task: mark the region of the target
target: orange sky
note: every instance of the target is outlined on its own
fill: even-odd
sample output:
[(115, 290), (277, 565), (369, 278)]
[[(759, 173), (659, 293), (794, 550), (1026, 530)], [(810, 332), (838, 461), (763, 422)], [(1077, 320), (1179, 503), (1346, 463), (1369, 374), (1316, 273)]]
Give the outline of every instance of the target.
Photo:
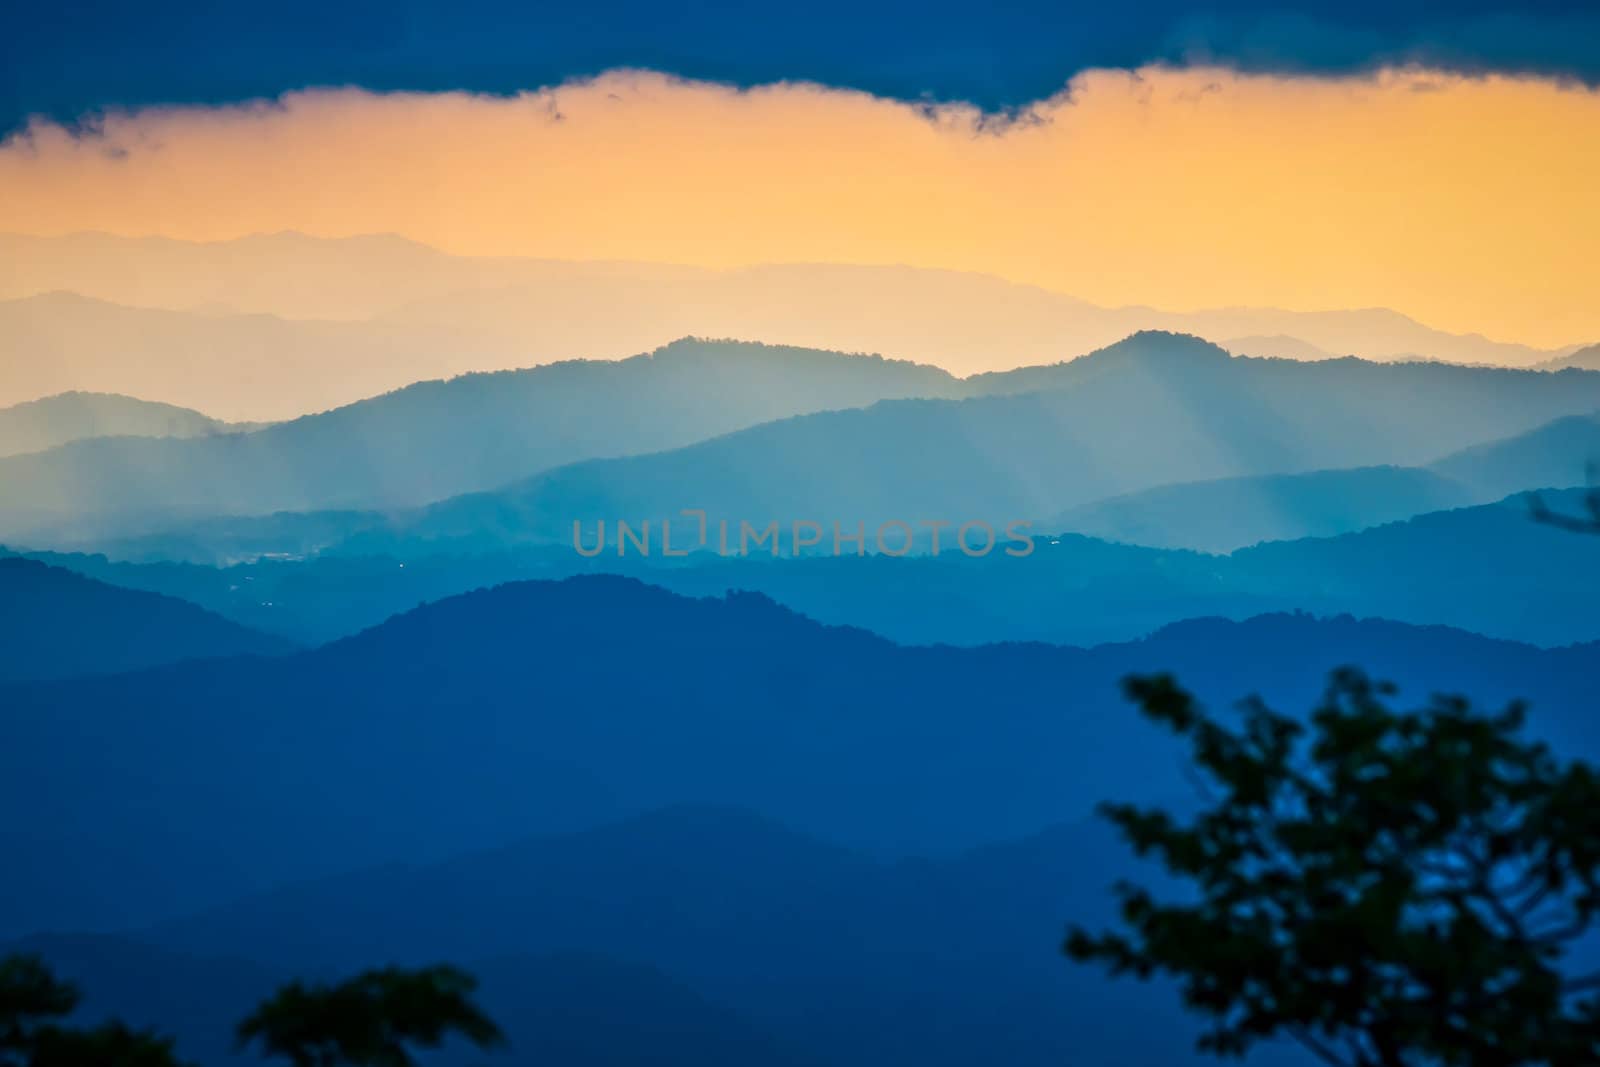
[(630, 72), (516, 98), (316, 90), (243, 107), (163, 109), (107, 117), (101, 134), (78, 138), (45, 124), (0, 146), (0, 230), (45, 234), (84, 230), (209, 240), (290, 228), (326, 236), (393, 231), (456, 253), (651, 260), (722, 266), (781, 261), (896, 263), (987, 272), (1108, 304), (1143, 303), (1171, 309), (1247, 304), (1309, 309), (1387, 305), (1437, 327), (1544, 346), (1600, 339), (1594, 256), (1600, 245), (1600, 93), (1542, 81), (1392, 72), (1370, 79), (1287, 79), (1194, 69), (1088, 73), (1026, 122), (981, 128), (972, 112), (953, 107), (932, 113), (860, 94), (791, 84), (745, 91)]

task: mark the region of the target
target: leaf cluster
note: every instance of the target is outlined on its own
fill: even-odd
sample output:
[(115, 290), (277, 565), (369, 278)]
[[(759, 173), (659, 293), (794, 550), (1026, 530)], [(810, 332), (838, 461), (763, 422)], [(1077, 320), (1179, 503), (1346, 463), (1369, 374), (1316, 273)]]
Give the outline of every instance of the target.
[(1146, 715), (1186, 740), (1206, 793), (1202, 812), (1182, 823), (1164, 811), (1109, 804), (1103, 810), (1139, 854), (1156, 857), (1194, 893), (1186, 902), (1162, 902), (1137, 885), (1119, 885), (1124, 930), (1097, 934), (1074, 928), (1064, 946), (1070, 956), (1143, 977), (1161, 973), (1176, 978), (1185, 1001), (1210, 1022), (1200, 1046), (1217, 1054), (1241, 1054), (1262, 1039), (1290, 1036), (1336, 1067), (1547, 1064), (1557, 1067), (1600, 1061), (1600, 975), (1575, 974), (1569, 960), (1600, 909), (1600, 779), (1586, 764), (1558, 762), (1544, 745), (1523, 739), (1524, 710), (1518, 705), (1487, 715), (1460, 699), (1439, 697), (1418, 711), (1396, 711), (1388, 705), (1393, 692), (1350, 670), (1335, 673), (1323, 700), (1306, 722), (1279, 714), (1254, 699), (1242, 705), (1242, 723), (1232, 727), (1210, 716), (1169, 675), (1128, 679), (1125, 689)]

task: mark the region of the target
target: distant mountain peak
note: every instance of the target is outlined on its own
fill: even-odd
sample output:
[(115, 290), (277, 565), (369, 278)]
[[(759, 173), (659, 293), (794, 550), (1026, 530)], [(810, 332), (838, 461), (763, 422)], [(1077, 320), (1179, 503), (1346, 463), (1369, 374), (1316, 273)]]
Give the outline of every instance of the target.
[(50, 306), (70, 308), (105, 305), (109, 302), (68, 289), (57, 288), (38, 291), (28, 295), (9, 298), (6, 302), (27, 306)]
[[(1236, 359), (1228, 350), (1213, 342), (1192, 334), (1150, 329), (1135, 332), (1118, 341), (1075, 358), (1064, 361), (1055, 366), (1098, 371), (1134, 366), (1165, 372), (1198, 367), (1214, 367), (1231, 363)], [(1023, 368), (1018, 374), (1027, 374), (1033, 368)]]
[(1357, 616), (1347, 612), (1327, 613), (1304, 610), (1266, 612), (1238, 619), (1216, 616), (1200, 616), (1165, 624), (1144, 639), (1144, 643), (1157, 644), (1164, 642), (1200, 642), (1225, 639), (1247, 644), (1268, 640), (1277, 641), (1309, 639), (1327, 640), (1340, 635), (1376, 635), (1392, 641), (1422, 641), (1441, 638), (1463, 645), (1533, 648), (1529, 643), (1500, 637), (1487, 636), (1459, 627), (1440, 624), (1422, 624), (1371, 616)]
[(946, 378), (949, 374), (936, 366), (907, 359), (889, 359), (875, 352), (833, 350), (739, 338), (686, 335), (664, 344), (645, 354), (648, 358), (660, 361), (688, 361), (712, 359), (727, 360), (760, 357), (771, 359), (798, 359), (808, 363), (819, 363), (833, 361), (871, 361), (875, 363), (891, 363), (904, 367), (920, 367)]
[(1226, 349), (1195, 334), (1148, 329), (1134, 332), (1122, 340), (1087, 354), (1083, 359), (1100, 358), (1181, 359), (1200, 359), (1224, 361), (1234, 358)]
[[(645, 354), (650, 358), (661, 360), (691, 357), (702, 358), (708, 355), (721, 356), (741, 356), (751, 352), (769, 352), (800, 351), (789, 346), (754, 340), (746, 340), (728, 337), (715, 337), (695, 335), (685, 335), (664, 344)], [(817, 350), (806, 350), (814, 354)]]
[(1288, 358), (1306, 361), (1316, 361), (1340, 358), (1338, 354), (1290, 335), (1279, 333), (1268, 335), (1252, 335), (1233, 338), (1223, 341), (1222, 345), (1235, 355), (1271, 358)]
[(81, 440), (98, 437), (197, 437), (253, 427), (232, 426), (191, 409), (116, 393), (74, 389), (0, 408), (0, 458), (43, 451)]
[(1590, 370), (1600, 370), (1600, 343), (1597, 343), (1578, 348), (1564, 355), (1539, 364), (1538, 369), (1558, 371), (1567, 369)]

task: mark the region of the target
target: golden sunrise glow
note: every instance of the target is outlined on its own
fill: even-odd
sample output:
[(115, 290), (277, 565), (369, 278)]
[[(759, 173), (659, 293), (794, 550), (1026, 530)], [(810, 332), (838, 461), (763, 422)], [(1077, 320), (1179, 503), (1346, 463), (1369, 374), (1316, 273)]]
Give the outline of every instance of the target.
[(791, 84), (744, 91), (629, 72), (517, 98), (315, 90), (245, 107), (159, 109), (106, 117), (99, 132), (81, 137), (42, 123), (0, 147), (0, 230), (44, 234), (86, 230), (210, 240), (291, 228), (322, 236), (394, 232), (458, 253), (656, 261), (723, 267), (771, 262), (897, 263), (985, 272), (1111, 305), (1138, 303), (1172, 309), (1264, 304), (1305, 310), (1387, 305), (1439, 328), (1546, 346), (1600, 338), (1593, 256), (1600, 243), (1600, 94), (1543, 81), (1392, 72), (1368, 79), (1249, 77), (1218, 70), (1087, 73), (1025, 121), (986, 124), (965, 108), (924, 110), (855, 93)]

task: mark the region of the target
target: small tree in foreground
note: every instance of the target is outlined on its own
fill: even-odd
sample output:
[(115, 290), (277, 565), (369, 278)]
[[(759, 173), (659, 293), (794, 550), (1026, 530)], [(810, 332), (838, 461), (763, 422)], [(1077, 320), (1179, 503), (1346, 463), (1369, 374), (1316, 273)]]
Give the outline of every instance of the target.
[(58, 980), (38, 957), (18, 955), (0, 959), (0, 1067), (181, 1067), (171, 1040), (146, 1031), (137, 1031), (115, 1021), (88, 1028), (68, 1027), (62, 1021), (76, 1009), (82, 997), (75, 986)]
[(454, 967), (442, 965), (413, 971), (391, 968), (369, 971), (334, 986), (309, 986), (296, 982), (282, 988), (237, 1027), (241, 1047), (257, 1042), (265, 1054), (286, 1059), (295, 1067), (414, 1067), (413, 1048), (436, 1048), (451, 1036), (461, 1036), (482, 1050), (503, 1044), (502, 1032), (473, 1002), (476, 980)]
[(1388, 690), (1350, 671), (1337, 673), (1307, 725), (1247, 701), (1238, 731), (1217, 722), (1168, 676), (1129, 679), (1125, 689), (1147, 715), (1187, 740), (1205, 784), (1204, 810), (1190, 821), (1121, 804), (1103, 808), (1139, 854), (1154, 854), (1189, 890), (1183, 903), (1162, 903), (1141, 887), (1119, 885), (1125, 931), (1095, 935), (1075, 928), (1065, 941), (1067, 955), (1142, 977), (1160, 973), (1176, 978), (1186, 1003), (1210, 1021), (1199, 1045), (1215, 1054), (1241, 1054), (1261, 1039), (1289, 1036), (1335, 1067), (1391, 1067), (1600, 1063), (1600, 975), (1575, 973), (1571, 958), (1600, 908), (1600, 781), (1586, 764), (1559, 762), (1544, 746), (1521, 739), (1522, 709), (1484, 715), (1458, 699), (1438, 698), (1418, 712), (1391, 711)]
[[(499, 1029), (472, 1001), (477, 982), (469, 975), (448, 965), (415, 970), (387, 969), (371, 971), (330, 987), (292, 983), (283, 987), (237, 1027), (240, 1046), (258, 1042), (265, 1055), (283, 1057), (296, 1067), (413, 1067), (412, 1048), (437, 1048), (447, 1037), (461, 1036), (482, 1050), (504, 1043)], [(38, 957), (17, 955), (0, 959), (0, 1067), (185, 1067), (174, 1055), (172, 1040), (113, 1021), (93, 1027), (70, 1027), (61, 1022), (75, 1010), (81, 998), (75, 986), (59, 981)]]

